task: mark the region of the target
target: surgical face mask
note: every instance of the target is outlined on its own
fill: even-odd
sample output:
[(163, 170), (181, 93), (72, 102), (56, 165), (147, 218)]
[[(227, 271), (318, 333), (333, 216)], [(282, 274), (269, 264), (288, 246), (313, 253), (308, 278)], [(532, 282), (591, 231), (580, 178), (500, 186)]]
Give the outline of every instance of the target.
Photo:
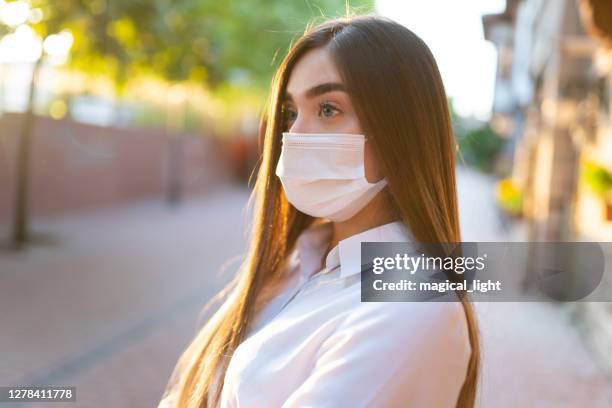
[(322, 217), (338, 222), (344, 221), (352, 217), (373, 199), (376, 194), (386, 186), (387, 182), (384, 178), (372, 184), (365, 179), (364, 156), (365, 136), (361, 134), (324, 133), (299, 133), (283, 132), (282, 149), (276, 170), (276, 174), (280, 179), (289, 202), (302, 212), (315, 217)]

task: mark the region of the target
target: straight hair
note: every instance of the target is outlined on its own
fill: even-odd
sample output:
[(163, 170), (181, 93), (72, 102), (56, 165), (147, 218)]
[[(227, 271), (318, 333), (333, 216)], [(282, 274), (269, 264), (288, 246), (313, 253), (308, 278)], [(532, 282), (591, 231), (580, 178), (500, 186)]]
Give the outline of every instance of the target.
[[(435, 59), (426, 44), (410, 30), (388, 18), (372, 14), (332, 18), (316, 26), (307, 25), (305, 32), (291, 47), (275, 73), (266, 105), (259, 125), (260, 157), (255, 184), (248, 205), (254, 205), (248, 250), (235, 278), (220, 294), (234, 293), (199, 332), (180, 357), (167, 388), (177, 387), (177, 406), (192, 408), (216, 407), (219, 401), (225, 374), (232, 354), (245, 338), (247, 328), (254, 317), (257, 301), (263, 290), (281, 274), (290, 253), (294, 250), (297, 237), (317, 219), (299, 211), (288, 202), (275, 171), (281, 149), (282, 132), (286, 130), (283, 116), (284, 96), (290, 73), (297, 62), (307, 51), (326, 46), (348, 91), (363, 132), (372, 143), (372, 148), (388, 184), (383, 191), (395, 214), (410, 230), (415, 241), (425, 243), (453, 243), (461, 241), (456, 191), (455, 164), (456, 147), (447, 98)], [(472, 304), (466, 296), (460, 296), (467, 321), (471, 351), (465, 380), (460, 391), (456, 407), (471, 408), (475, 405), (479, 371), (480, 352), (478, 326)]]

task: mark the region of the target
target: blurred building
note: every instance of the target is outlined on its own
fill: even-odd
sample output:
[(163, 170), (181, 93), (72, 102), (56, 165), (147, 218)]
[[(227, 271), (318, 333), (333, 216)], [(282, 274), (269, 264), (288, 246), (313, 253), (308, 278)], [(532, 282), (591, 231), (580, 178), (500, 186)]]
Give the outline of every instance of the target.
[[(512, 179), (523, 193), (523, 213), (528, 224), (530, 241), (612, 241), (612, 201), (594, 194), (582, 177), (585, 162), (597, 163), (605, 181), (606, 169), (612, 176), (612, 128), (610, 98), (612, 87), (612, 2), (605, 0), (508, 0), (503, 13), (483, 16), (484, 36), (498, 47), (498, 65), (492, 124), (495, 129), (510, 138), (513, 154)], [(612, 333), (608, 328), (612, 322), (610, 303), (583, 302), (575, 304), (587, 338), (612, 368)], [(600, 289), (612, 293), (609, 265)]]

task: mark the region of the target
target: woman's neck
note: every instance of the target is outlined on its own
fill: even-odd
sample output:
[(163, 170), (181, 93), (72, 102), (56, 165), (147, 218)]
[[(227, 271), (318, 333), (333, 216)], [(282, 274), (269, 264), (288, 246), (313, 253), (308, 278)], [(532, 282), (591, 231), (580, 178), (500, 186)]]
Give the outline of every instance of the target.
[(372, 228), (397, 220), (386, 204), (385, 197), (381, 192), (361, 210), (351, 218), (345, 221), (333, 223), (333, 230), (329, 246), (325, 252), (325, 256), (341, 241), (349, 237)]

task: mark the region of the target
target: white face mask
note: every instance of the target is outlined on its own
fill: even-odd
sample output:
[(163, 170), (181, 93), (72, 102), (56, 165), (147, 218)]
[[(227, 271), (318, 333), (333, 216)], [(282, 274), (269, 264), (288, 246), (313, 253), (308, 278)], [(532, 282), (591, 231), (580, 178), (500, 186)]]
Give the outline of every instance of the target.
[(387, 182), (384, 178), (375, 183), (369, 183), (365, 177), (364, 155), (365, 136), (360, 134), (323, 133), (299, 133), (283, 132), (282, 149), (276, 170), (276, 174), (280, 179), (289, 202), (302, 212), (315, 217), (322, 217), (338, 222), (345, 221), (354, 215), (373, 199), (376, 194), (386, 186)]

